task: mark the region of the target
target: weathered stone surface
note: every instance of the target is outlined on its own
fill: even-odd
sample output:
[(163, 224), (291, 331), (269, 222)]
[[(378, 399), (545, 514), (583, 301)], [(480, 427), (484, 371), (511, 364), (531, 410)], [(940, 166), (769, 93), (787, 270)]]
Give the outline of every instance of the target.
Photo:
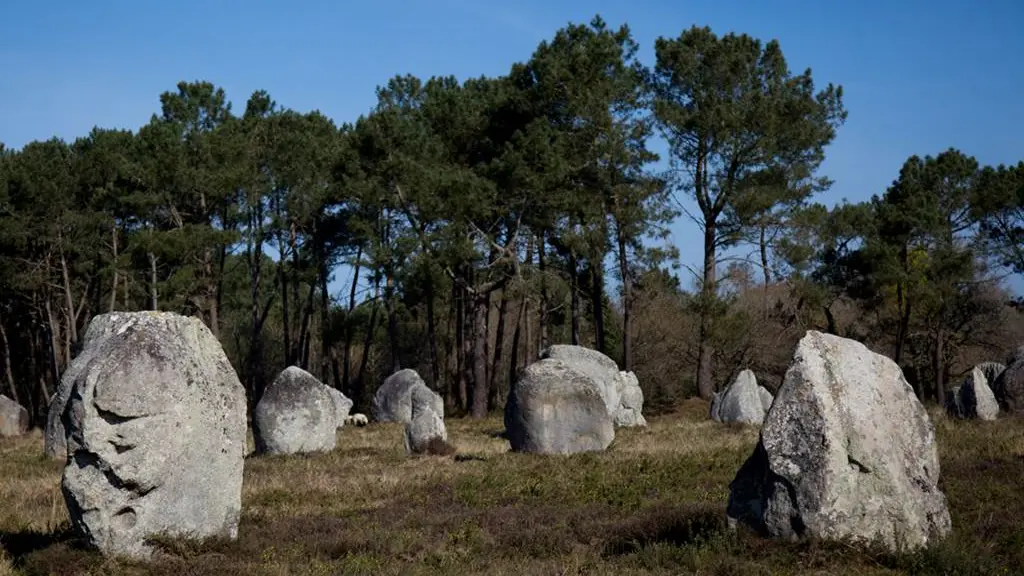
[[(389, 376), (378, 389), (371, 403), (371, 415), (374, 420), (380, 422), (396, 422), (407, 423), (412, 420), (412, 413), (411, 390), (417, 386), (427, 386), (415, 370), (409, 369), (403, 369)], [(443, 419), (444, 415), (444, 408), (443, 399), (437, 394), (432, 391), (433, 397), (432, 404), (435, 412)]]
[(6, 396), (0, 394), (0, 437), (9, 437), (22, 435), (27, 432), (29, 423), (29, 415), (26, 409)]
[(436, 440), (447, 441), (447, 434), (443, 419), (433, 408), (433, 392), (425, 386), (415, 386), (411, 392), (412, 410), (412, 418), (405, 428), (405, 446), (408, 453), (413, 454), (427, 453), (431, 443)]
[(334, 388), (327, 386), (327, 390), (331, 395), (335, 405), (337, 422), (337, 427), (340, 428), (347, 422), (350, 411), (354, 404), (352, 400), (348, 398), (341, 392)]
[(765, 415), (764, 401), (754, 373), (749, 370), (743, 370), (737, 376), (733, 383), (722, 392), (713, 396), (711, 414), (713, 419), (720, 422), (735, 422), (758, 425), (762, 423)]
[(581, 346), (569, 345), (553, 345), (540, 353), (540, 359), (549, 358), (559, 360), (574, 370), (587, 376), (596, 384), (610, 416), (614, 419), (621, 406), (620, 390), (621, 384), (619, 368), (615, 361), (598, 351)]
[(124, 325), (129, 316), (128, 313), (119, 313), (115, 312), (96, 316), (90, 322), (79, 343), (80, 349), (61, 377), (57, 390), (50, 400), (44, 434), (44, 452), (47, 456), (63, 460), (67, 458), (66, 435), (62, 415), (68, 403), (73, 385), (78, 378), (82, 369), (91, 363), (96, 352), (106, 340), (118, 329)]
[(549, 454), (566, 454), (605, 450), (614, 439), (614, 427), (598, 385), (589, 377), (559, 360), (548, 358), (531, 364), (525, 369), (510, 390), (505, 412), (506, 431), (513, 451)]
[(764, 387), (759, 385), (758, 387), (758, 391), (762, 404), (763, 409), (766, 414), (770, 408), (774, 400), (773, 396), (769, 390)]
[(630, 371), (621, 371), (619, 375), (619, 394), (620, 403), (618, 409), (613, 417), (614, 426), (625, 427), (647, 426), (646, 420), (642, 413), (644, 397), (636, 375)]
[(253, 413), (253, 431), (257, 454), (289, 454), (330, 451), (336, 447), (336, 431), (344, 422), (338, 420), (339, 408), (331, 389), (307, 372), (293, 365), (283, 370), (265, 390)]
[(858, 342), (812, 331), (800, 341), (792, 362), (762, 429), (760, 441), (731, 484), (728, 513), (732, 519), (742, 521), (765, 535), (787, 538), (851, 539), (877, 542), (895, 551), (919, 548), (948, 535), (951, 525), (945, 497), (937, 487), (939, 466), (934, 427), (896, 363), (873, 352)]
[(994, 394), (988, 384), (987, 379), (981, 367), (976, 365), (961, 385), (955, 387), (946, 393), (946, 410), (949, 415), (956, 418), (967, 419), (996, 420), (999, 412), (999, 406)]
[(1024, 346), (1017, 348), (1007, 361), (1005, 370), (998, 376), (992, 388), (1000, 407), (1010, 414), (1024, 414)]
[(77, 356), (71, 371), (75, 374), (63, 420), (67, 433), (68, 460), (63, 473), (62, 489), (74, 528), (104, 553), (144, 558), (152, 553), (145, 539), (158, 534), (183, 537), (236, 537), (241, 504), (243, 461), (246, 444), (246, 403), (244, 390), (218, 341), (200, 320), (171, 313), (142, 312), (98, 318), (98, 322), (110, 322), (112, 330), (90, 353)]

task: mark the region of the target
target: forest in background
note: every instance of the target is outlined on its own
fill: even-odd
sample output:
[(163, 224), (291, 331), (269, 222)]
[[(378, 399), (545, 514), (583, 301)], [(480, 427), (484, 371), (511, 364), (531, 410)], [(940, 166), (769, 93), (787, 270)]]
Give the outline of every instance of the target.
[[(1024, 340), (1024, 311), (1006, 280), (1024, 273), (1024, 164), (984, 166), (966, 152), (942, 146), (907, 159), (889, 187), (861, 203), (826, 206), (814, 199), (832, 184), (818, 169), (847, 116), (839, 84), (816, 87), (811, 71), (791, 72), (778, 43), (696, 26), (656, 41), (654, 67), (641, 65), (629, 26), (611, 27), (597, 16), (588, 24), (568, 24), (503, 76), (471, 78), (396, 76), (379, 89), (374, 110), (340, 126), (319, 112), (299, 112), (278, 105), (266, 91), (254, 92), (241, 111), (210, 81), (183, 82), (159, 96), (160, 110), (138, 131), (99, 128), (69, 143), (55, 138), (0, 152), (0, 392), (27, 406), (36, 425), (94, 315), (110, 311), (167, 310), (200, 317), (220, 339), (254, 406), (267, 384), (287, 365), (300, 365), (350, 397), (363, 412), (380, 381), (398, 368), (414, 368), (444, 396), (448, 414), (481, 417), (501, 407), (515, 374), (552, 343), (576, 343), (601, 350), (639, 376), (647, 412), (656, 413), (693, 394), (706, 398), (748, 367), (773, 391), (780, 383), (796, 342), (809, 328), (854, 338), (895, 359), (921, 399), (937, 400), (978, 361), (1001, 360)], [(680, 267), (667, 230), (678, 220), (703, 232), (703, 262), (696, 268)], [(650, 145), (657, 136), (669, 144), (663, 169)], [(334, 294), (328, 288), (341, 269), (352, 282)]]

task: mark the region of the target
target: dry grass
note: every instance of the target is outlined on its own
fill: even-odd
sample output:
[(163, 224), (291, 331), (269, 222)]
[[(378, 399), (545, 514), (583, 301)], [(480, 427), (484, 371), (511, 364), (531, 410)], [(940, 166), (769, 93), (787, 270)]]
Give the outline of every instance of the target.
[(646, 430), (620, 430), (609, 452), (568, 457), (542, 457), (509, 453), (499, 418), (478, 422), (451, 420), (446, 423), (456, 456), (405, 456), (400, 425), (343, 428), (335, 452), (314, 456), (249, 458), (246, 463), (243, 516), (238, 540), (197, 542), (162, 540), (160, 561), (146, 565), (107, 559), (79, 547), (70, 534), (58, 489), (60, 465), (43, 459), (39, 435), (0, 443), (0, 576), (11, 574), (590, 574), (1010, 574), (1010, 567), (1024, 566), (1024, 498), (1019, 497), (1024, 474), (1024, 420), (1005, 419), (994, 423), (953, 423), (936, 411), (943, 470), (943, 487), (949, 497), (956, 532), (947, 541), (915, 555), (893, 556), (840, 544), (772, 542), (726, 529), (724, 511), (729, 482), (756, 442), (756, 429), (716, 425), (706, 420), (707, 404), (688, 400), (673, 414), (652, 418)]

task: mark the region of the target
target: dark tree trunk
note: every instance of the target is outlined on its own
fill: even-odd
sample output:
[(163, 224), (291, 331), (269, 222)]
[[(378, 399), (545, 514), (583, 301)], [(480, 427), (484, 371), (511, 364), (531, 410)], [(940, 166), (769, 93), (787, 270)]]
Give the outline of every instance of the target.
[[(328, 290), (329, 271), (325, 259), (322, 258), (319, 264), (319, 272), (321, 299), (320, 306), (320, 364), (319, 368), (320, 376), (323, 382), (330, 382), (330, 351), (332, 344), (329, 326), (330, 298)], [(339, 388), (342, 383), (335, 377), (332, 387)]]
[(940, 404), (944, 402), (945, 396), (945, 373), (946, 369), (945, 362), (945, 341), (946, 339), (944, 327), (940, 326), (936, 329), (933, 363), (933, 370), (935, 374), (935, 389), (936, 399)]
[(456, 306), (455, 322), (456, 326), (456, 365), (458, 385), (456, 392), (458, 405), (461, 410), (466, 410), (468, 406), (467, 376), (465, 367), (468, 363), (466, 352), (467, 335), (466, 330), (466, 299), (465, 290), (456, 283), (453, 283), (453, 290)]
[[(250, 233), (247, 239), (247, 253), (250, 272), (250, 312), (249, 355), (246, 368), (251, 408), (254, 408), (261, 397), (265, 386), (263, 363), (263, 347), (261, 333), (262, 324), (261, 303), (261, 290), (263, 257), (262, 210), (257, 206), (255, 214), (250, 214)], [(258, 228), (257, 232), (252, 231)]]
[(768, 262), (766, 234), (766, 226), (762, 222), (759, 227), (759, 244), (761, 264), (764, 282), (763, 287), (763, 312), (766, 319), (768, 314), (769, 288), (771, 281), (771, 275)]
[[(362, 356), (354, 390), (354, 400), (365, 406), (366, 384), (366, 370), (367, 366), (379, 309), (379, 298), (374, 303), (363, 346)], [(379, 278), (375, 279), (376, 295), (379, 297), (380, 293), (379, 286)]]
[(112, 251), (113, 268), (111, 292), (109, 302), (108, 312), (113, 312), (116, 306), (116, 299), (119, 280), (119, 276), (117, 263), (118, 257), (118, 229), (116, 224), (111, 227)]
[(387, 309), (388, 337), (391, 359), (391, 369), (392, 373), (401, 370), (401, 364), (397, 328), (397, 298), (393, 273), (389, 272), (386, 282), (386, 294), (385, 294)]
[[(538, 347), (538, 351), (549, 347), (549, 330), (548, 325), (549, 303), (546, 270), (546, 234), (542, 232), (540, 237), (538, 251), (538, 267), (540, 278), (539, 326), (539, 334), (540, 342)], [(530, 342), (529, 336), (526, 341)], [(531, 259), (528, 256), (527, 261)]]
[(520, 347), (521, 337), (520, 339), (522, 325), (524, 321), (529, 322), (527, 299), (523, 296), (513, 335), (510, 353), (508, 377), (508, 390), (511, 390), (518, 376), (519, 371)]
[(571, 343), (578, 346), (580, 342), (580, 304), (579, 297), (578, 266), (577, 259), (574, 253), (570, 253), (569, 260), (571, 307)]
[[(43, 298), (48, 319), (47, 328), (47, 339), (49, 346), (49, 354), (48, 352), (49, 364), (50, 381), (56, 386), (60, 378), (60, 374), (58, 356), (58, 339), (59, 325), (54, 314), (51, 306), (49, 296)], [(42, 380), (44, 387), (44, 393), (43, 398), (48, 399), (52, 394), (50, 387), (46, 385), (46, 378)]]
[[(911, 301), (906, 291), (902, 281), (897, 281), (897, 298), (898, 310), (900, 314), (900, 319), (893, 358), (897, 365), (900, 364), (908, 332), (911, 315)], [(906, 245), (900, 250), (900, 260), (904, 270), (908, 269), (908, 251)]]
[(501, 367), (504, 345), (504, 337), (508, 304), (508, 290), (503, 290), (499, 306), (498, 317), (493, 355), (493, 359), (491, 363), (489, 390), (490, 388), (489, 410), (493, 410), (496, 406), (498, 401), (499, 385), (499, 376), (502, 372)]
[(159, 310), (158, 304), (157, 259), (154, 253), (151, 250), (147, 255), (150, 267), (149, 283), (150, 293), (150, 310), (155, 311)]
[(713, 308), (716, 297), (716, 255), (715, 234), (716, 230), (713, 217), (706, 214), (705, 219), (704, 256), (703, 261), (703, 278), (701, 294), (697, 386), (699, 394), (705, 400), (710, 399), (714, 391), (712, 367), (712, 360), (714, 351), (710, 340), (711, 336)]
[(310, 329), (314, 306), (316, 282), (311, 280), (301, 323), (299, 341), (299, 349), (296, 354), (297, 361), (302, 369), (309, 370), (309, 354), (311, 335)]
[(441, 382), (440, 371), (440, 362), (438, 346), (438, 339), (435, 314), (435, 302), (436, 298), (434, 281), (431, 277), (428, 281), (426, 289), (426, 297), (428, 340), (431, 367), (432, 385), (435, 389), (440, 386)]
[(632, 278), (630, 274), (627, 258), (626, 239), (620, 225), (617, 230), (618, 250), (618, 256), (622, 286), (623, 331), (622, 335), (623, 345), (623, 370), (632, 372), (632, 341), (631, 326), (632, 304)]
[(604, 319), (603, 300), (604, 290), (603, 267), (599, 262), (592, 262), (590, 267), (591, 283), (591, 305), (593, 310), (596, 348), (601, 353), (607, 353), (605, 340)]
[(472, 322), (473, 326), (472, 375), (473, 388), (471, 416), (475, 419), (481, 419), (487, 416), (488, 401), (489, 395), (488, 391), (487, 366), (487, 320), (490, 304), (490, 296), (488, 291), (480, 294), (473, 295), (473, 307)]
[(352, 282), (350, 287), (347, 312), (345, 320), (345, 329), (343, 357), (343, 365), (342, 382), (345, 390), (351, 390), (350, 370), (351, 358), (351, 350), (353, 335), (352, 316), (354, 311), (356, 295), (361, 265), (362, 248), (360, 245), (357, 250)]
[(20, 404), (21, 403), (17, 385), (13, 373), (11, 358), (11, 352), (6, 327), (3, 322), (3, 318), (0, 318), (0, 342), (2, 342), (4, 357), (4, 373), (7, 384), (11, 394), (11, 399)]

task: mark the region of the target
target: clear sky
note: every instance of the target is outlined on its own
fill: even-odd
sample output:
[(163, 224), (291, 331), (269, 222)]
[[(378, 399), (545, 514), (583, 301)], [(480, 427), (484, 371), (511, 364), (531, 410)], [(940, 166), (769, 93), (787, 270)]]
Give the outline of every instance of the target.
[[(716, 33), (743, 32), (765, 40), (778, 39), (793, 71), (811, 67), (817, 84), (836, 83), (844, 86), (849, 119), (830, 148), (823, 173), (837, 181), (832, 190), (818, 198), (829, 204), (845, 198), (855, 202), (884, 191), (907, 156), (933, 154), (954, 146), (990, 165), (1024, 160), (1024, 0), (908, 0), (837, 2), (824, 0), (580, 1), (397, 0), (386, 3), (297, 0), (293, 2), (192, 0), (161, 2), (95, 0), (91, 2), (9, 2), (0, 5), (0, 141), (17, 149), (31, 140), (85, 135), (94, 126), (138, 129), (159, 107), (158, 96), (181, 80), (208, 80), (224, 88), (240, 113), (253, 90), (266, 89), (279, 104), (301, 111), (319, 109), (339, 123), (353, 120), (374, 106), (374, 89), (396, 74), (475, 76), (504, 74), (513, 62), (526, 60), (538, 43), (569, 22), (584, 23), (599, 12), (612, 27), (628, 22), (642, 48), (641, 59), (651, 63), (655, 37), (675, 36), (693, 24), (710, 26)], [(700, 233), (683, 218), (672, 229), (684, 263), (694, 264), (700, 259)]]

